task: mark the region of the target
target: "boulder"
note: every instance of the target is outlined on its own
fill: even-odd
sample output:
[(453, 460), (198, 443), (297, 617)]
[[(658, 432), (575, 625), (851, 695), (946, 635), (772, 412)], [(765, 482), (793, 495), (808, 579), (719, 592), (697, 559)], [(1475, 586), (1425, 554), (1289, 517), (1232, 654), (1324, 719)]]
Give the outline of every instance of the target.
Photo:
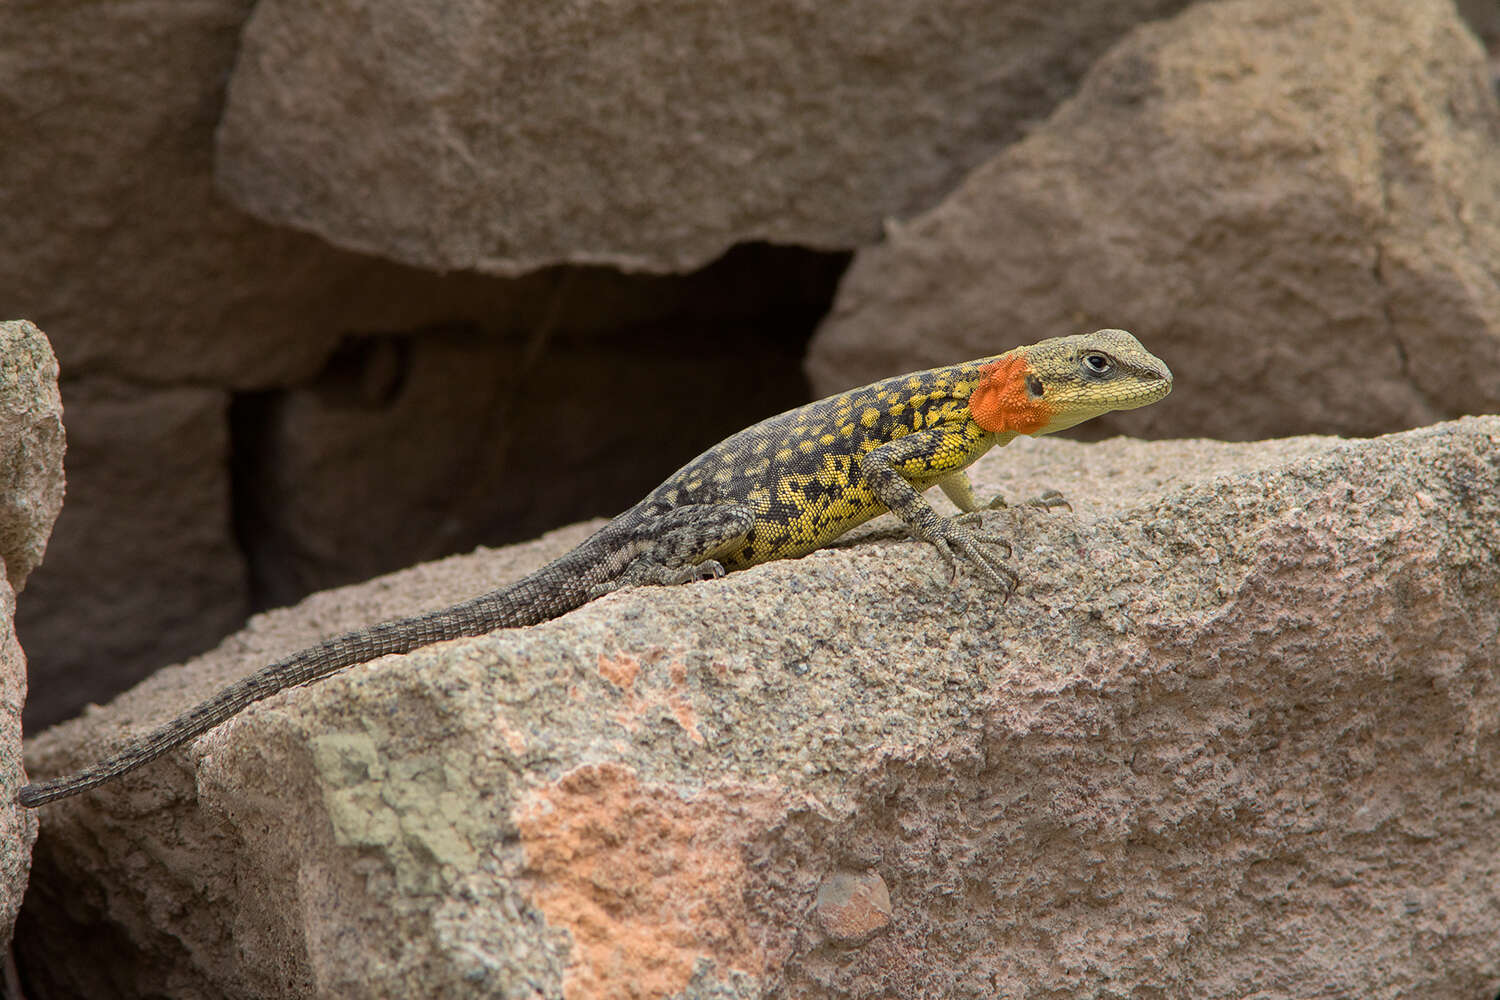
[(69, 379), (102, 371), (144, 382), (224, 380), (243, 387), (313, 370), (338, 336), (337, 318), (346, 310), (329, 286), (357, 294), (364, 264), (296, 233), (278, 231), (240, 213), (213, 192), (212, 134), (240, 29), (253, 0), (207, 0), (190, 4), (103, 4), (80, 0), (53, 0), (47, 3), (10, 4), (0, 24), (0, 133), (7, 141), (0, 173), (0, 218), (5, 218), (7, 238), (0, 247), (0, 301), (31, 316), (50, 333)]
[(57, 386), (58, 364), (45, 335), (30, 321), (0, 321), (0, 947), (8, 946), (30, 871), (31, 851), (37, 832), (37, 818), (13, 803), (14, 791), (23, 783), (21, 710), (26, 698), (26, 659), (13, 627), (17, 594), (44, 555), (50, 530), (62, 503), (64, 490), (62, 410)]
[[(1019, 440), (975, 466), (976, 487), (1019, 499), (1053, 487), (1072, 499), (1073, 513), (1018, 508), (990, 516), (1008, 532), (1023, 583), (1007, 602), (967, 578), (950, 587), (933, 551), (874, 524), (841, 546), (699, 584), (618, 592), (548, 624), (426, 647), (272, 697), (189, 746), (92, 793), (47, 806), (18, 947), (35, 996), (676, 998), (1158, 995), (1227, 998), (1491, 996), (1500, 984), (1500, 877), (1488, 828), (1500, 799), (1500, 419), (1488, 416), (1372, 440), (1301, 438), (1255, 443)], [(40, 735), (28, 748), (34, 774), (70, 770), (276, 656), (333, 632), (465, 597), (515, 577), (584, 538), (586, 524), (531, 544), (430, 564), (261, 617), (211, 655), (157, 675), (110, 706)]]
[(1180, 376), (1171, 406), (1106, 417), (1094, 430), (1243, 439), (1310, 431), (1369, 435), (1462, 414), (1500, 411), (1500, 107), (1489, 83), (1484, 52), (1446, 0), (1232, 0), (1195, 5), (1174, 18), (1136, 28), (1093, 67), (1075, 95), (1043, 125), (975, 171), (940, 206), (889, 230), (885, 243), (860, 252), (842, 284), (833, 312), (811, 344), (807, 366), (816, 391), (830, 393), (884, 374), (980, 356), (1048, 336), (1110, 326), (1131, 329)]
[(1041, 11), (1032, 0), (810, 4), (797, 0), (747, 4), (724, 0), (591, 0), (561, 6), (549, 0), (452, 4), (395, 0), (338, 5), (261, 0), (247, 25), (218, 138), (217, 176), (231, 199), (262, 219), (314, 233), (338, 245), (427, 268), (515, 274), (557, 262), (608, 263), (635, 270), (685, 270), (704, 264), (738, 241), (761, 240), (837, 249), (869, 243), (885, 217), (924, 209), (1068, 93), (1097, 54), (1133, 23), (1180, 9), (1184, 0), (1097, 0)]
[(0, 322), (0, 563), (13, 593), (23, 589), (31, 572), (41, 563), (51, 529), (62, 506), (64, 490), (63, 459), (65, 444), (61, 402), (57, 386), (58, 364), (46, 336), (34, 324), (24, 320)]

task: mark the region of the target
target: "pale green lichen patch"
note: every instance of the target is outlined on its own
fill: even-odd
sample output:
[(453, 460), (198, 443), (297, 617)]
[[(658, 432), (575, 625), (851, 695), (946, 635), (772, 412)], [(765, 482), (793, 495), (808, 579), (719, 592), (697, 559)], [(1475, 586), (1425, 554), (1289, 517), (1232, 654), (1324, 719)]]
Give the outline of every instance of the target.
[(454, 870), (470, 870), (480, 855), (469, 835), (479, 832), (464, 805), (472, 782), (463, 762), (430, 755), (390, 761), (383, 759), (374, 738), (365, 733), (343, 733), (313, 737), (313, 762), (325, 782), (324, 804), (339, 845), (380, 849), (402, 891), (424, 894), (439, 892)]

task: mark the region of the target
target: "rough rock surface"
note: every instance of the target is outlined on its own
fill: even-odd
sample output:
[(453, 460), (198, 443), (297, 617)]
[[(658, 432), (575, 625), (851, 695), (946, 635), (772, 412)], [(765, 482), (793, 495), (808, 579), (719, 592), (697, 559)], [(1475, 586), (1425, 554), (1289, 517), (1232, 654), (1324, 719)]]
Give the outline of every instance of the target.
[(335, 244), (430, 268), (516, 273), (559, 261), (607, 262), (635, 269), (670, 270), (698, 267), (735, 242), (760, 239), (841, 249), (871, 242), (885, 217), (923, 209), (1072, 89), (1093, 58), (1131, 24), (1181, 8), (1183, 0), (1098, 0), (1039, 11), (1032, 0), (811, 4), (798, 0), (746, 4), (716, 0), (470, 3), (457, 13), (450, 4), (379, 0), (352, 6), (262, 0), (248, 23), (219, 136), (218, 175), (229, 196), (264, 219), (315, 232)]
[[(384, 659), (273, 699), (122, 782), (48, 808), (17, 944), (35, 996), (324, 997), (952, 997), (1127, 995), (1233, 998), (1492, 996), (1500, 982), (1500, 879), (1489, 829), (1500, 795), (1500, 418), (1473, 418), (1375, 440), (1291, 439), (1253, 444), (1019, 441), (977, 466), (976, 484), (1017, 499), (1054, 486), (1072, 498), (1077, 513), (1007, 512), (1023, 588), (1005, 604), (972, 585), (948, 588), (930, 550), (868, 531), (863, 541), (698, 585), (615, 594), (554, 622)], [(40, 774), (75, 766), (253, 667), (324, 633), (460, 598), (518, 574), (584, 536), (582, 525), (528, 545), (424, 566), (263, 617), (218, 650), (32, 742), (29, 761)], [(890, 924), (866, 939), (828, 936), (819, 904), (839, 905), (838, 876), (877, 877), (887, 890)], [(73, 960), (84, 934), (106, 973)]]
[(49, 534), (62, 505), (64, 492), (63, 469), (64, 437), (61, 402), (57, 387), (58, 363), (43, 332), (28, 321), (4, 321), (0, 323), (0, 561), (12, 591), (20, 592), (31, 572), (41, 563)]
[(1369, 434), (1500, 408), (1500, 120), (1481, 48), (1444, 0), (1235, 0), (1194, 6), (1171, 20), (1139, 27), (1097, 62), (1074, 97), (1041, 127), (977, 170), (936, 210), (889, 231), (886, 243), (859, 253), (811, 350), (807, 367), (817, 390), (830, 393), (885, 373), (981, 355), (1047, 335), (1110, 326), (1129, 328), (1182, 375), (1171, 406), (1105, 418), (1102, 430), (1242, 439), (1311, 431)]
[(35, 325), (26, 321), (0, 321), (0, 948), (8, 944), (26, 885), (37, 827), (36, 818), (14, 804), (12, 796), (23, 780), (21, 708), (26, 698), (26, 661), (13, 626), (17, 594), (45, 552), (48, 535), (62, 502), (64, 438), (61, 405), (57, 386), (58, 364), (47, 339)]
[[(8, 581), (0, 576), (0, 794), (5, 798), (0, 804), (0, 948), (9, 946), (31, 869), (31, 856), (38, 829), (37, 817), (14, 802), (14, 793), (27, 778), (23, 770), (21, 709), (26, 697), (26, 659), (12, 626), (17, 596)], [(0, 434), (0, 447), (7, 442)]]

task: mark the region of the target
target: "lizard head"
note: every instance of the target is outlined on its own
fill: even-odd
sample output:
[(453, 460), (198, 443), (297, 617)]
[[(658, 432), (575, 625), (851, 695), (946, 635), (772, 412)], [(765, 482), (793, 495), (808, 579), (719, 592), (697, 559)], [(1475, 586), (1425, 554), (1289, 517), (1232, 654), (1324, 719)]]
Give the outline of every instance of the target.
[(1166, 364), (1147, 351), (1134, 336), (1120, 329), (1106, 329), (1087, 334), (1053, 338), (1003, 354), (981, 370), (981, 378), (970, 398), (971, 416), (983, 429), (997, 433), (1038, 435), (1056, 432), (1111, 411), (1141, 407), (1164, 398), (1172, 389), (1172, 375)]

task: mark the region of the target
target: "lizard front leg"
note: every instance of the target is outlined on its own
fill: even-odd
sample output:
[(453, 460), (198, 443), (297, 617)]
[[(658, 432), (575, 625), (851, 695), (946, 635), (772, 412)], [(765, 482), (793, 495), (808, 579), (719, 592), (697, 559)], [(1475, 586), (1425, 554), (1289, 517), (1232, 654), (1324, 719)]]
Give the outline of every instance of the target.
[[(999, 534), (976, 532), (957, 519), (939, 516), (911, 483), (952, 481), (952, 474), (962, 475), (962, 466), (970, 462), (975, 446), (964, 429), (939, 426), (904, 436), (873, 449), (861, 459), (861, 472), (875, 497), (902, 520), (912, 534), (934, 545), (949, 571), (950, 583), (957, 580), (959, 557), (975, 567), (989, 585), (1008, 592), (1014, 589), (1019, 577), (984, 546), (1001, 544), (1009, 555), (1010, 544)], [(960, 498), (978, 507), (966, 476), (960, 489)]]
[[(986, 504), (981, 503), (976, 496), (966, 471), (959, 470), (939, 478), (937, 484), (948, 498), (964, 513), (976, 513), (990, 509), (1008, 509), (1010, 505), (999, 495)], [(1048, 489), (1036, 497), (1023, 501), (1022, 506), (1038, 507), (1047, 510), (1063, 507), (1073, 510), (1060, 491)]]

